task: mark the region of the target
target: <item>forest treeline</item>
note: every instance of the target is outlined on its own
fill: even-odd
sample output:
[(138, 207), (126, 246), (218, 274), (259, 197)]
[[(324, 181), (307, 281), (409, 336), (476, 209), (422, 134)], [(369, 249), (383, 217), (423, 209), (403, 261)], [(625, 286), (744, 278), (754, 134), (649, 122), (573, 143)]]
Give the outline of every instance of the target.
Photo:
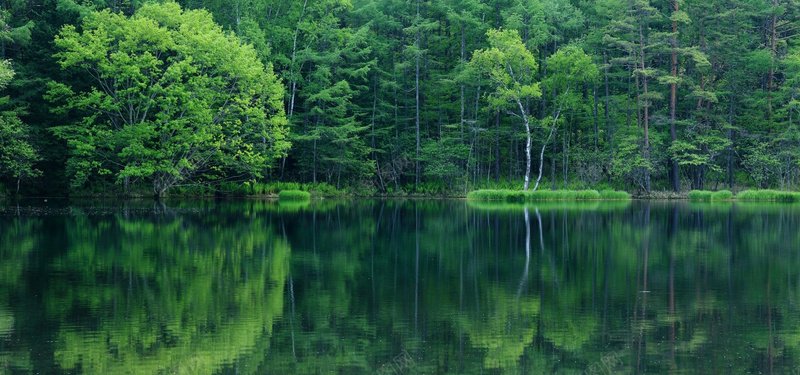
[(792, 0), (597, 0), (187, 0), (154, 4), (135, 0), (1, 0), (0, 9), (0, 87), (4, 87), (0, 125), (0, 175), (5, 193), (75, 195), (153, 193), (157, 195), (231, 189), (235, 186), (279, 181), (330, 186), (354, 194), (461, 194), (477, 188), (620, 189), (636, 192), (762, 188), (795, 189), (800, 181), (800, 130), (796, 123), (800, 74), (800, 1)]

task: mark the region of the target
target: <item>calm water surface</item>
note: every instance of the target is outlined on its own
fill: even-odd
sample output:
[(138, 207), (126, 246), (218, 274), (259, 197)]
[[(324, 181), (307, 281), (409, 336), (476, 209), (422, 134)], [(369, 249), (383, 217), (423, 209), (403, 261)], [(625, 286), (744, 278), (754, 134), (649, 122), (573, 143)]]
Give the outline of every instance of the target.
[(524, 206), (453, 201), (322, 201), (290, 205), (259, 201), (74, 202), (40, 201), (3, 202), (0, 208), (0, 374), (215, 374), (492, 374), (665, 373), (688, 374), (793, 373), (800, 370), (800, 205), (678, 202), (553, 203)]

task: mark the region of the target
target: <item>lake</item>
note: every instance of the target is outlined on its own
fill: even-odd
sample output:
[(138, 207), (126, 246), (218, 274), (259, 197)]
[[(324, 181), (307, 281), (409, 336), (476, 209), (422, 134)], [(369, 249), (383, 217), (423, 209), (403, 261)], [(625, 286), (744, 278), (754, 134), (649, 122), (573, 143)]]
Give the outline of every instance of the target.
[(213, 374), (427, 374), (800, 373), (800, 205), (652, 201), (520, 204), (495, 204), (456, 200), (328, 200), (289, 204), (254, 200), (114, 201), (66, 201), (48, 200), (3, 201), (0, 211), (0, 374)]

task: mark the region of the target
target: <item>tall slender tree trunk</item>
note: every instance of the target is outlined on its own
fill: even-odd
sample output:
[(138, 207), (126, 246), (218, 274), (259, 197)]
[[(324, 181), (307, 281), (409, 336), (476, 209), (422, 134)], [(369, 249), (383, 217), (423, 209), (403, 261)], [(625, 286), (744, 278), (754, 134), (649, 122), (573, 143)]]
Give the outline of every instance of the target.
[[(609, 84), (608, 67), (607, 54), (605, 49), (603, 53), (604, 58), (605, 76), (604, 74), (605, 92), (605, 106), (604, 111), (606, 126), (608, 134), (607, 135), (609, 144), (608, 148), (609, 152), (608, 156), (609, 164), (607, 165), (611, 165), (613, 161), (614, 151), (614, 130), (612, 127), (612, 123), (610, 115), (610, 110), (609, 106), (610, 102), (610, 95)], [(611, 183), (611, 173), (609, 173), (609, 183)]]
[[(644, 117), (643, 121), (644, 125), (644, 156), (645, 162), (649, 164), (650, 160), (649, 124), (649, 99), (647, 99), (648, 91), (647, 76), (642, 74), (643, 93), (645, 97), (644, 106)], [(639, 41), (640, 39), (639, 47), (641, 67), (642, 71), (645, 71), (644, 44), (643, 28), (642, 25), (643, 21), (640, 14), (639, 23)], [(651, 193), (650, 180), (650, 166), (648, 165), (645, 169), (645, 189), (647, 194)]]
[(729, 144), (727, 150), (727, 173), (728, 187), (729, 189), (733, 188), (734, 179), (733, 174), (733, 157), (734, 141), (733, 137), (734, 115), (734, 99), (735, 95), (733, 81), (731, 81), (731, 95), (729, 107), (729, 121), (728, 136)]
[(297, 46), (297, 40), (300, 28), (299, 26), (302, 21), (308, 0), (305, 0), (303, 6), (300, 17), (298, 18), (297, 25), (294, 35), (293, 40), (293, 45), (292, 49), (290, 74), (291, 88), (291, 93), (288, 111), (288, 116), (291, 121), (291, 117), (292, 119), (297, 85), (297, 80), (295, 76), (295, 69)]
[[(671, 140), (673, 143), (677, 140), (676, 125), (676, 89), (677, 83), (673, 82), (670, 86), (670, 101), (669, 105), (670, 117), (670, 132)], [(677, 20), (673, 20), (672, 29), (673, 29), (672, 44), (672, 69), (671, 74), (674, 80), (677, 78)], [(680, 192), (680, 183), (678, 175), (678, 162), (672, 157), (670, 157), (670, 173), (674, 192)], [(679, 10), (679, 1), (674, 1), (673, 10), (676, 14)]]
[(594, 127), (593, 131), (594, 135), (594, 166), (592, 177), (592, 184), (595, 189), (596, 187), (599, 175), (598, 172), (598, 107), (598, 90), (597, 85), (595, 82), (593, 93), (593, 99), (594, 103), (593, 109)]
[[(460, 89), (460, 102), (461, 106), (460, 111), (460, 120), (459, 124), (461, 140), (463, 143), (464, 137), (465, 109), (465, 85), (461, 82)], [(462, 22), (461, 29), (461, 60), (462, 66), (466, 64), (466, 40), (465, 36), (466, 32), (466, 25)]]
[(500, 111), (498, 110), (496, 111), (495, 128), (495, 182), (499, 184), (500, 170), (500, 134), (499, 130), (500, 122)]
[[(771, 56), (770, 67), (768, 75), (768, 111), (767, 115), (769, 121), (771, 121), (773, 112), (772, 103), (772, 96), (774, 80), (774, 68), (775, 60), (777, 55), (776, 51), (777, 31), (777, 23), (778, 17), (777, 13), (773, 13), (771, 18), (770, 33), (770, 48)], [(778, 0), (772, 0), (773, 6), (778, 7)]]
[(415, 179), (415, 188), (419, 185), (420, 179), (420, 150), (421, 146), (420, 139), (420, 83), (419, 85), (420, 77), (420, 63), (421, 33), (419, 23), (420, 25), (420, 0), (417, 0), (417, 18), (416, 47), (416, 57), (415, 80), (415, 117), (416, 139)]

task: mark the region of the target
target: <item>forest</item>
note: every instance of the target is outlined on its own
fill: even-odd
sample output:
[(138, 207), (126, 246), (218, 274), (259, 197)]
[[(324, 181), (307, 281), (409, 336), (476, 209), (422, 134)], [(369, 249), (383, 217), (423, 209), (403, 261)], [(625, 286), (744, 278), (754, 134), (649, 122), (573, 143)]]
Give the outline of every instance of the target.
[(276, 183), (295, 184), (309, 190), (354, 195), (462, 195), (474, 189), (618, 189), (645, 196), (658, 192), (764, 188), (795, 190), (800, 182), (800, 129), (796, 123), (800, 82), (800, 0), (785, 0), (225, 0), (141, 1), (137, 0), (0, 0), (0, 195), (117, 196), (155, 195), (260, 194)]

